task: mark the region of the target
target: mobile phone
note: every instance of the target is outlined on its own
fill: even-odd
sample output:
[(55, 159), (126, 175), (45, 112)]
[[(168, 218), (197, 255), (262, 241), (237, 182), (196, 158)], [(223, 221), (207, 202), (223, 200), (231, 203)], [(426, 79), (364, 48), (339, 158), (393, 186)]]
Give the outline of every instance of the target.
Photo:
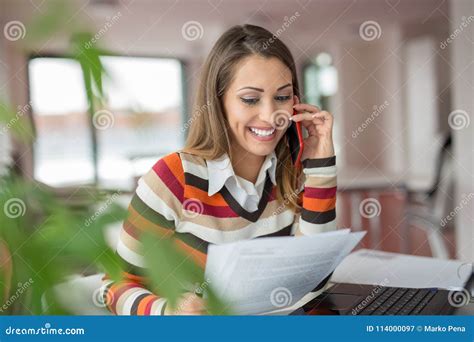
[[(290, 126), (287, 130), (286, 134), (287, 134), (289, 148), (292, 162), (295, 167), (300, 168), (302, 164), (301, 163), (301, 158), (304, 148), (303, 136), (301, 122), (294, 122), (292, 121)], [(296, 115), (296, 110), (293, 110), (293, 115)]]

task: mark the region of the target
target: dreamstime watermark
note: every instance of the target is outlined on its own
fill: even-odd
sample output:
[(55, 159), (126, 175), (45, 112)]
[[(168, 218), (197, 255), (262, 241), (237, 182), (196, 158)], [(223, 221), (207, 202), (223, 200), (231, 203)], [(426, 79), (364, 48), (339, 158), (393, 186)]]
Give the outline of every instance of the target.
[(115, 123), (115, 119), (113, 113), (105, 109), (102, 109), (97, 111), (93, 114), (92, 121), (95, 128), (101, 130), (105, 130), (112, 127)]
[(362, 124), (357, 127), (357, 129), (352, 131), (352, 138), (354, 139), (358, 137), (378, 116), (389, 106), (389, 102), (387, 100), (379, 106), (375, 105), (373, 106), (373, 110), (371, 114)]
[(10, 326), (7, 328), (5, 328), (5, 334), (8, 335), (85, 335), (85, 328), (53, 328), (50, 323), (44, 323), (44, 327), (36, 328), (17, 328)]
[[(206, 289), (210, 284), (210, 280), (206, 279), (205, 281), (201, 283), (197, 283), (194, 288), (193, 293), (198, 296), (202, 297)], [(189, 296), (184, 299), (184, 300), (180, 301), (180, 303), (176, 309), (174, 310), (174, 314), (178, 314), (182, 312), (185, 312), (185, 308), (194, 300), (194, 296)]]
[(470, 15), (467, 19), (464, 15), (461, 19), (462, 19), (460, 25), (449, 35), (450, 36), (440, 43), (440, 48), (444, 50), (447, 46), (451, 43), (463, 32), (465, 28), (467, 28), (470, 23), (474, 21), (474, 16)]
[(284, 212), (292, 199), (296, 199), (303, 190), (304, 189), (300, 189), (300, 190), (293, 191), (292, 193), (283, 195), (283, 201), (271, 214), (271, 215), (266, 218), (259, 220), (259, 222), (263, 225), (260, 227), (268, 227), (272, 225), (271, 218), (276, 216)]
[(189, 129), (189, 128), (196, 119), (197, 119), (210, 107), (210, 103), (208, 101), (208, 103), (203, 105), (197, 110), (192, 115), (183, 126), (181, 130), (181, 133), (183, 133), (187, 130)]
[(18, 198), (11, 198), (5, 202), (3, 208), (5, 215), (10, 218), (14, 219), (25, 215), (26, 211), (26, 205), (24, 201), (22, 199)]
[(93, 215), (86, 219), (84, 223), (85, 226), (88, 227), (103, 213), (104, 213), (111, 204), (119, 197), (121, 193), (119, 192), (115, 192), (112, 196), (108, 197), (106, 201), (95, 211)]
[(95, 290), (92, 295), (92, 301), (95, 306), (101, 308), (109, 306), (113, 303), (114, 299), (114, 295), (112, 291), (109, 291), (106, 285), (104, 285)]
[(462, 210), (466, 207), (466, 206), (474, 197), (474, 193), (470, 193), (467, 195), (464, 194), (462, 199), (458, 205), (446, 216), (442, 218), (441, 223), (440, 222), (441, 227), (445, 227), (448, 223), (450, 221)]
[[(456, 308), (459, 308), (474, 302), (474, 297), (473, 293), (471, 293), (465, 288), (454, 288), (449, 291), (448, 296), (448, 301), (450, 305)], [(457, 275), (460, 280), (465, 281), (471, 277), (474, 272), (474, 263), (463, 262), (458, 268), (457, 271)]]
[(372, 302), (372, 301), (375, 297), (383, 288), (387, 286), (389, 282), (388, 278), (385, 278), (379, 285), (375, 286), (372, 290), (357, 306), (352, 309), (351, 314), (353, 315), (357, 315), (366, 308), (368, 304)]
[(467, 289), (464, 288), (460, 289), (454, 289), (449, 291), (448, 296), (448, 300), (449, 304), (453, 307), (458, 308), (462, 307), (474, 302), (474, 298), (472, 297), (470, 292)]
[(274, 216), (279, 214), (284, 211), (284, 210), (289, 204), (292, 200), (298, 198), (298, 197), (303, 190), (304, 189), (300, 189), (295, 191), (294, 191), (290, 194), (289, 195), (285, 193), (283, 196), (284, 199), (282, 204), (280, 204), (277, 208), (272, 214)]
[(362, 201), (359, 206), (359, 211), (361, 215), (365, 218), (373, 218), (380, 215), (381, 211), (381, 205), (379, 201), (377, 199), (373, 198), (367, 198)]
[(3, 30), (5, 38), (10, 41), (17, 41), (24, 38), (26, 35), (26, 30), (25, 26), (22, 22), (17, 20), (14, 20), (9, 22), (4, 26), (4, 30)]
[(284, 21), (280, 28), (278, 28), (273, 36), (263, 43), (262, 49), (265, 50), (272, 44), (289, 28), (291, 24), (295, 22), (300, 15), (300, 14), (297, 10), (294, 14), (289, 17), (287, 16), (283, 17)]
[(31, 110), (31, 102), (28, 103), (22, 106), (21, 105), (17, 107), (17, 109), (15, 117), (11, 118), (8, 122), (1, 127), (1, 129), (0, 134), (4, 134), (14, 126), (20, 119), (22, 117), (26, 114)]
[[(463, 262), (460, 266), (459, 266), (457, 271), (457, 275), (459, 279), (464, 279), (463, 273), (466, 272), (468, 272), (468, 279), (471, 274), (474, 274), (474, 263)], [(467, 269), (467, 271), (463, 271), (466, 269)]]
[(183, 215), (188, 218), (194, 218), (202, 214), (204, 210), (204, 206), (202, 202), (200, 200), (193, 198), (189, 198), (183, 201), (183, 208), (184, 210)]
[(281, 109), (275, 111), (271, 114), (271, 118), (270, 120), (274, 128), (278, 130), (283, 130), (288, 128), (291, 123), (291, 115), (288, 111)]
[(183, 38), (188, 41), (192, 41), (197, 40), (202, 38), (204, 34), (204, 29), (201, 23), (197, 21), (187, 21), (187, 22), (183, 24), (181, 31)]
[(274, 289), (273, 289), (270, 294), (270, 301), (272, 305), (278, 308), (280, 308), (288, 306), (292, 303), (292, 299), (293, 300), (291, 291), (288, 288), (284, 287), (278, 287)]
[(17, 288), (16, 292), (12, 294), (0, 308), (0, 312), (2, 312), (10, 307), (34, 282), (34, 281), (31, 277), (27, 282), (23, 283), (19, 282)]
[(448, 123), (450, 127), (454, 130), (460, 130), (464, 128), (467, 128), (470, 124), (470, 119), (468, 114), (466, 111), (458, 109), (451, 112), (448, 117)]
[(362, 23), (359, 28), (359, 34), (362, 39), (366, 41), (372, 41), (380, 38), (382, 34), (382, 30), (379, 24), (375, 21), (370, 20)]
[(89, 41), (84, 44), (85, 49), (90, 49), (95, 43), (99, 41), (102, 37), (115, 23), (119, 21), (123, 14), (119, 11), (110, 18), (109, 16), (106, 21), (102, 27), (95, 34)]

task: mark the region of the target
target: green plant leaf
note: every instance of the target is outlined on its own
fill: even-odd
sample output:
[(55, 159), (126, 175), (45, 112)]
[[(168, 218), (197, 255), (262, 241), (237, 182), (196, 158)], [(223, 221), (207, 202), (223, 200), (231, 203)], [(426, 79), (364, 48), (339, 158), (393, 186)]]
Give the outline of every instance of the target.
[(73, 32), (79, 28), (81, 24), (79, 22), (70, 3), (66, 1), (56, 0), (48, 0), (46, 9), (41, 15), (35, 16), (33, 20), (28, 23), (25, 38), (26, 46), (30, 46), (34, 44), (42, 43), (58, 33), (62, 33)]
[(5, 134), (3, 133), (10, 132), (15, 137), (19, 140), (24, 143), (30, 143), (34, 136), (33, 129), (28, 119), (27, 113), (24, 113), (23, 110), (16, 111), (7, 104), (0, 102), (0, 123), (4, 123), (5, 127), (0, 127), (0, 134)]
[(208, 313), (212, 314), (225, 315), (230, 313), (226, 305), (214, 292), (211, 287), (204, 278), (204, 270), (192, 260), (190, 255), (184, 253), (178, 248), (173, 237), (163, 237), (147, 232), (142, 234), (141, 239), (143, 246), (143, 253), (147, 267), (146, 269), (151, 281), (151, 290), (166, 298), (171, 308), (175, 308), (179, 297), (185, 292), (192, 292), (196, 286), (206, 287), (204, 289), (208, 296), (206, 302)]

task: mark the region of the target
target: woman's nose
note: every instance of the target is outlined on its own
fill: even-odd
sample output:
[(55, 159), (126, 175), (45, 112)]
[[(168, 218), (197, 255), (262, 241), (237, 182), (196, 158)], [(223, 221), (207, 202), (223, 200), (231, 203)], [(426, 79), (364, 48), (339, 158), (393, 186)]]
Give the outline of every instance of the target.
[(273, 103), (269, 101), (265, 102), (260, 109), (259, 118), (263, 121), (267, 122), (271, 124), (273, 119), (274, 112), (278, 110), (277, 106)]
[(269, 103), (262, 107), (260, 112), (259, 119), (263, 122), (265, 122), (272, 126), (276, 128), (283, 127), (287, 127), (289, 123), (289, 118), (291, 117), (291, 113), (287, 109), (283, 108), (274, 103)]

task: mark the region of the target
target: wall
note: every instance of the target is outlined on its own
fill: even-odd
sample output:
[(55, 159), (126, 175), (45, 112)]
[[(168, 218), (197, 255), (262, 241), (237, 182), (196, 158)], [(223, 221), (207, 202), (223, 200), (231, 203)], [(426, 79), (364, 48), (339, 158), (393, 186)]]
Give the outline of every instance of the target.
[[(474, 261), (474, 201), (471, 196), (474, 192), (474, 185), (473, 178), (474, 172), (473, 157), (474, 135), (474, 103), (473, 99), (474, 89), (474, 46), (472, 42), (474, 35), (474, 22), (472, 22), (454, 40), (451, 44), (452, 58), (452, 93), (453, 97), (452, 110), (463, 110), (466, 124), (464, 128), (453, 131), (455, 168), (456, 172), (456, 197), (455, 202), (460, 209), (455, 217), (456, 223), (456, 241), (458, 248), (458, 257), (465, 260)], [(451, 8), (451, 32), (455, 32), (465, 17), (474, 16), (474, 2), (470, 0), (452, 0), (450, 4)], [(472, 199), (466, 201), (464, 196), (470, 194)]]

